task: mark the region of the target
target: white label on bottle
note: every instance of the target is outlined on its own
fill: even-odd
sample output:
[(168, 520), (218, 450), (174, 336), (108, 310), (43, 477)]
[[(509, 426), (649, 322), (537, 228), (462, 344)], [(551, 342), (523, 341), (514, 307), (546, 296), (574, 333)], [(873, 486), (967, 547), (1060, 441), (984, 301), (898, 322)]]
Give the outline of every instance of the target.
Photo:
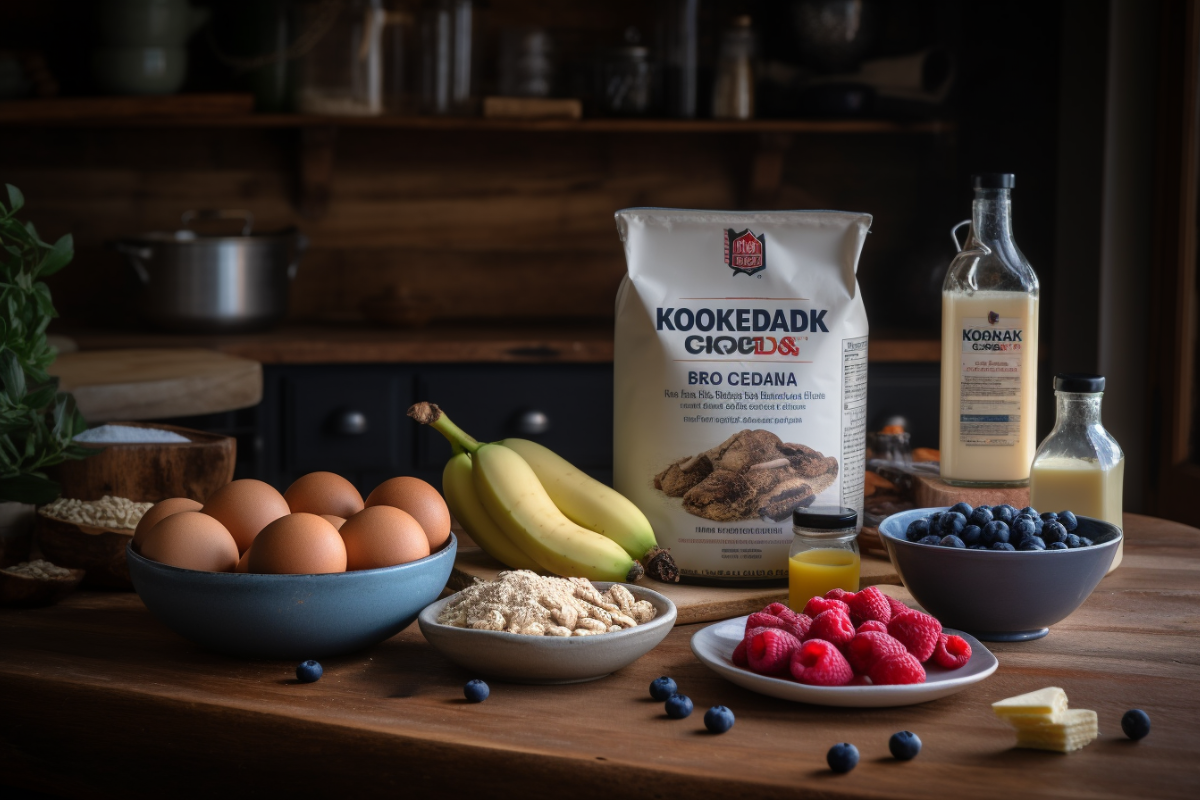
[(1013, 446), (1019, 441), (1021, 413), (1021, 364), (1025, 346), (1023, 320), (1016, 318), (1003, 318), (993, 312), (986, 318), (964, 318), (962, 322), (962, 344), (960, 390), (960, 442), (972, 446)]

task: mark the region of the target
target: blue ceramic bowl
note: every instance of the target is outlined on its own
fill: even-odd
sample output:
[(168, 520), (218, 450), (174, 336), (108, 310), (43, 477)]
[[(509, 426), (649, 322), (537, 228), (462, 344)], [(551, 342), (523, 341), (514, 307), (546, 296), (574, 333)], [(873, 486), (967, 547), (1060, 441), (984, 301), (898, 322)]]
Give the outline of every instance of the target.
[(1065, 550), (1025, 551), (1001, 551), (961, 549), (909, 542), (904, 536), (910, 522), (947, 508), (926, 508), (897, 513), (885, 519), (879, 527), (880, 536), (906, 588), (926, 611), (936, 617), (946, 626), (967, 631), (983, 641), (1020, 641), (1039, 638), (1049, 633), (1049, 626), (1061, 621), (1077, 609), (1105, 575), (1114, 558), (1123, 535), (1119, 527), (1094, 518), (1079, 516), (1078, 534), (1092, 539), (1094, 546)]
[(386, 568), (314, 575), (284, 575), (213, 573), (177, 568), (145, 558), (127, 546), (126, 557), (133, 585), (150, 612), (178, 634), (210, 650), (241, 657), (301, 660), (355, 651), (383, 641), (410, 625), (423, 608), (438, 598), (449, 577), (458, 545), (454, 534), (440, 550), (418, 561)]

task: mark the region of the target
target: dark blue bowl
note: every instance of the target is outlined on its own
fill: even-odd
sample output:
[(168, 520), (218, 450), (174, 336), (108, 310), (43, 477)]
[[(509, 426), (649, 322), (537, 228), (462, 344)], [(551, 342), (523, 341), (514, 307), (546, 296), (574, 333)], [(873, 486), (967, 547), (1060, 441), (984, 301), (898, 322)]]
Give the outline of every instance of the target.
[(440, 550), (418, 561), (386, 568), (317, 575), (283, 575), (216, 573), (182, 569), (144, 558), (127, 546), (126, 557), (133, 585), (150, 612), (178, 634), (210, 650), (241, 657), (300, 660), (353, 652), (383, 641), (410, 625), (423, 608), (438, 598), (449, 577), (458, 545), (453, 533)]
[(911, 543), (904, 536), (910, 522), (947, 508), (926, 508), (897, 513), (885, 519), (879, 527), (880, 536), (906, 588), (926, 611), (939, 619), (944, 626), (961, 629), (985, 641), (1019, 641), (1039, 638), (1049, 633), (1049, 627), (1065, 618), (1083, 603), (1106, 573), (1113, 560), (1123, 535), (1119, 527), (1091, 517), (1079, 516), (1077, 534), (1091, 538), (1094, 546), (1065, 550), (1023, 551), (984, 551)]

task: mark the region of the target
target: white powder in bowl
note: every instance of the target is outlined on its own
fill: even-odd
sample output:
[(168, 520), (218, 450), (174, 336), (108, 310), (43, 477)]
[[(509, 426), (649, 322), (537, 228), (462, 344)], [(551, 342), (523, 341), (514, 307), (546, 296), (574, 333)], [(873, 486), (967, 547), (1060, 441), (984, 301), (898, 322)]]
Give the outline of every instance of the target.
[(75, 441), (86, 443), (188, 443), (189, 439), (175, 432), (161, 429), (114, 425), (103, 425), (83, 432), (75, 436)]

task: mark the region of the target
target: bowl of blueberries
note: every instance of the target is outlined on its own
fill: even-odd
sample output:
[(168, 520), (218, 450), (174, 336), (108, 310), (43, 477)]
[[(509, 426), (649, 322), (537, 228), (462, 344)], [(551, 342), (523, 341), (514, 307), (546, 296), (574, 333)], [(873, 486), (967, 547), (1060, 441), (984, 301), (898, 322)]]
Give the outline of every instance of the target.
[(1011, 505), (977, 506), (960, 503), (952, 507), (916, 509), (892, 515), (879, 524), (880, 537), (906, 588), (923, 608), (946, 626), (964, 630), (984, 641), (1021, 641), (1040, 638), (1082, 604), (1106, 573), (1115, 556), (1123, 534), (1118, 525), (1066, 511), (1040, 513), (1029, 506), (1018, 510)]

